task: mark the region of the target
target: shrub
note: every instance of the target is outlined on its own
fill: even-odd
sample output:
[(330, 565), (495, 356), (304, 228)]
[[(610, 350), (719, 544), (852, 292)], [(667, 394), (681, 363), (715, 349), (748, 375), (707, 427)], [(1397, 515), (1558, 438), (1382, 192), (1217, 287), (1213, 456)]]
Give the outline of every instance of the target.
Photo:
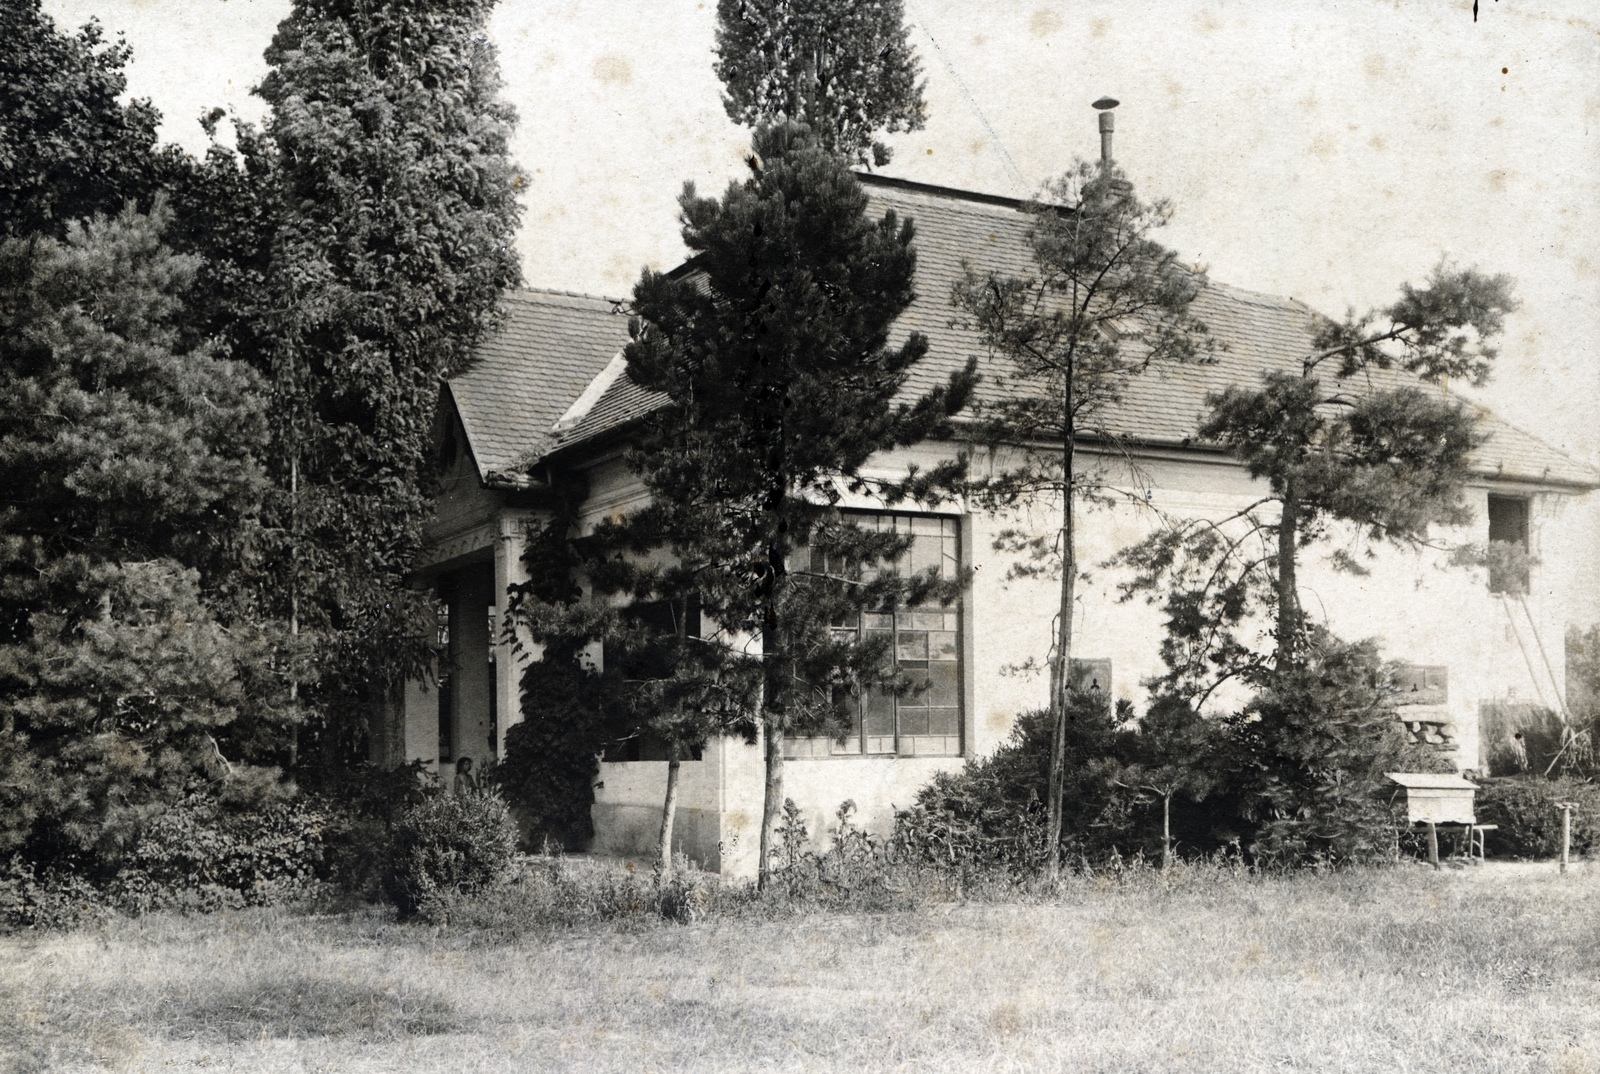
[(1388, 688), (1389, 676), (1373, 641), (1347, 643), (1318, 628), (1310, 634), (1303, 663), (1274, 677), (1230, 724), (1238, 757), (1242, 761), (1239, 788), (1245, 819), (1256, 827), (1249, 851), (1259, 863), (1270, 866), (1337, 865), (1391, 861), (1398, 857), (1400, 825), (1386, 771), (1453, 771), (1453, 766), (1429, 750), (1405, 743)]
[(404, 916), (433, 913), (432, 905), (449, 896), (482, 891), (504, 876), (510, 866), (516, 843), (516, 829), (504, 801), (494, 794), (447, 794), (435, 790), (401, 813), (395, 824), (389, 846), (384, 888)]
[(322, 803), (305, 797), (261, 801), (241, 809), (202, 793), (192, 793), (147, 824), (109, 887), (119, 906), (134, 913), (169, 908), (206, 910), (251, 905), (265, 905), (312, 896), (316, 892), (329, 816)]
[(104, 894), (81, 876), (69, 871), (50, 869), (38, 872), (34, 864), (14, 854), (0, 869), (0, 931), (12, 931), (20, 929), (64, 929), (78, 926), (110, 914), (112, 910)]
[(1475, 810), (1478, 823), (1498, 825), (1498, 830), (1486, 833), (1486, 853), (1529, 858), (1550, 858), (1559, 856), (1561, 845), (1562, 812), (1556, 803), (1565, 802), (1579, 803), (1572, 816), (1571, 847), (1574, 854), (1590, 854), (1600, 850), (1600, 786), (1578, 779), (1545, 779), (1534, 776), (1485, 779), (1476, 795)]
[[(920, 790), (912, 807), (897, 814), (894, 842), (909, 858), (945, 867), (996, 869), (1019, 877), (1036, 874), (1044, 864), (1047, 838), (1045, 800), (1050, 732), (1047, 712), (1033, 712), (1019, 718), (1008, 741), (991, 756), (968, 762), (961, 771), (937, 773), (929, 785)], [(1071, 818), (1072, 812), (1064, 808), (1064, 817)]]
[(732, 914), (761, 904), (753, 886), (697, 872), (683, 862), (665, 879), (656, 870), (636, 870), (610, 861), (590, 861), (559, 856), (523, 860), (505, 880), (477, 893), (446, 895), (431, 901), (423, 916), (457, 930), (484, 934), (496, 940), (513, 940), (531, 935), (542, 936), (559, 929), (599, 926), (627, 931), (668, 922), (689, 923), (713, 914)]
[(569, 850), (582, 850), (594, 836), (590, 814), (598, 771), (598, 757), (608, 744), (625, 733), (626, 720), (618, 713), (616, 676), (595, 671), (582, 661), (584, 640), (563, 636), (546, 639), (543, 658), (528, 663), (522, 679), (522, 720), (507, 730), (505, 756), (494, 772), (497, 785), (516, 809), (527, 830), (529, 843), (536, 847), (548, 839)]
[[(937, 774), (919, 793), (912, 807), (897, 815), (894, 844), (913, 859), (969, 872), (1005, 874), (1017, 882), (1037, 875), (1047, 859), (1046, 801), (1052, 728), (1048, 712), (1038, 711), (1020, 715), (1007, 741), (989, 757), (968, 762), (960, 771)], [(1102, 859), (1114, 851), (1128, 854), (1159, 849), (1160, 813), (1143, 807), (1141, 794), (1117, 778), (1140, 757), (1140, 746), (1128, 703), (1120, 703), (1115, 712), (1096, 698), (1078, 694), (1069, 713), (1065, 754), (1062, 843), (1063, 860)]]
[(912, 876), (923, 863), (880, 843), (855, 823), (856, 804), (848, 799), (837, 808), (830, 847), (820, 854), (806, 848), (810, 839), (801, 815), (791, 799), (786, 799), (772, 888), (764, 897), (770, 902), (787, 900), (791, 904), (861, 912), (876, 912), (908, 908), (915, 903), (919, 887)]
[(378, 898), (383, 886), (393, 828), (401, 815), (439, 787), (438, 780), (422, 761), (392, 768), (364, 765), (355, 767), (331, 766), (298, 773), (303, 786), (310, 786), (324, 805), (329, 820), (324, 832), (324, 858), (320, 875), (339, 889), (366, 898)]

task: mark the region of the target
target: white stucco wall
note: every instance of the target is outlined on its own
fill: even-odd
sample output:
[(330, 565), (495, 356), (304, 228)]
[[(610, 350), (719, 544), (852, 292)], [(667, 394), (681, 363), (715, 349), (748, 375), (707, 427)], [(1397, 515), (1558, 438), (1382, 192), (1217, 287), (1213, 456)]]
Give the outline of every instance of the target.
[[(1498, 495), (1531, 495), (1530, 546), (1537, 560), (1526, 605), (1489, 594), (1485, 571), (1450, 565), (1444, 546), (1487, 540), (1487, 482), (1468, 492), (1477, 517), (1468, 527), (1435, 533), (1439, 549), (1401, 550), (1379, 545), (1364, 577), (1333, 571), (1326, 554), (1352, 536), (1344, 532), (1305, 552), (1299, 571), (1306, 610), (1346, 639), (1377, 638), (1386, 658), (1449, 668), (1447, 711), (1457, 739), (1456, 763), (1468, 769), (1480, 765), (1479, 708), (1495, 699), (1529, 700), (1557, 708), (1564, 679), (1563, 635), (1567, 624), (1595, 622), (1594, 536), (1597, 531), (1594, 498), (1496, 484)], [(990, 752), (1006, 739), (1017, 714), (1045, 704), (1045, 676), (1012, 670), (1030, 657), (1042, 663), (1048, 653), (1059, 584), (1051, 578), (1007, 579), (1011, 555), (994, 549), (996, 537), (1010, 527), (1049, 533), (1058, 523), (1054, 505), (1004, 518), (952, 508), (938, 513), (965, 515), (963, 556), (976, 570), (968, 596), (962, 665), (969, 708), (964, 758), (792, 758), (785, 764), (785, 794), (799, 804), (816, 845), (823, 846), (840, 802), (855, 800), (861, 825), (881, 835), (933, 774)], [(1141, 600), (1120, 604), (1117, 584), (1127, 576), (1101, 564), (1170, 519), (1224, 516), (1255, 500), (1262, 491), (1238, 466), (1218, 456), (1176, 453), (1140, 459), (1137, 477), (1122, 472), (1113, 479), (1133, 494), (1114, 507), (1091, 505), (1079, 511), (1078, 555), (1091, 580), (1078, 587), (1074, 656), (1113, 661), (1113, 693), (1142, 709), (1147, 700), (1143, 681), (1160, 672), (1161, 611)], [(737, 739), (707, 745), (703, 761), (684, 763), (676, 846), (700, 863), (742, 876), (754, 873), (762, 795), (761, 750)], [(600, 850), (646, 857), (653, 852), (664, 789), (665, 762), (605, 763), (593, 813)], [(590, 472), (592, 521), (640, 501), (639, 489), (615, 459)], [(897, 474), (912, 460), (928, 465), (941, 450), (935, 445), (878, 460), (880, 474)], [(846, 506), (871, 509), (869, 500), (846, 497)]]

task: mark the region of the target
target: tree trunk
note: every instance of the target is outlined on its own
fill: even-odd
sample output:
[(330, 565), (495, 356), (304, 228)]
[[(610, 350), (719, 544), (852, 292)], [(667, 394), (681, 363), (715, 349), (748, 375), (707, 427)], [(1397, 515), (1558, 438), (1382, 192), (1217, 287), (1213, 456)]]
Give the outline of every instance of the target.
[(783, 804), (783, 740), (786, 718), (780, 663), (789, 656), (778, 608), (787, 578), (787, 541), (785, 513), (788, 489), (783, 411), (785, 390), (776, 386), (772, 391), (772, 406), (761, 425), (769, 430), (767, 506), (773, 521), (767, 549), (768, 562), (763, 583), (764, 591), (763, 658), (764, 678), (762, 719), (765, 744), (765, 786), (758, 866), (758, 890), (766, 890), (770, 882), (772, 851)]
[(670, 747), (663, 814), (659, 839), (660, 867), (663, 880), (672, 876), (672, 840), (679, 785), (681, 750), (675, 741)]
[(772, 855), (775, 850), (778, 820), (782, 814), (783, 798), (783, 728), (776, 720), (766, 719), (763, 726), (765, 745), (765, 770), (763, 814), (759, 846), (758, 889), (764, 891), (770, 886), (772, 871)]
[(1280, 676), (1294, 665), (1300, 640), (1301, 629), (1296, 570), (1297, 538), (1299, 507), (1296, 488), (1291, 481), (1284, 492), (1277, 538), (1277, 619), (1275, 669)]
[(1053, 727), (1047, 798), (1048, 820), (1047, 876), (1053, 880), (1059, 876), (1064, 784), (1065, 734), (1069, 708), (1073, 612), (1076, 568), (1074, 483), (1075, 453), (1071, 363), (1067, 377), (1062, 466), (1063, 518), (1061, 533), (1062, 572), (1058, 613), (1055, 658), (1052, 664), (1050, 711)]
[(1164, 871), (1170, 867), (1172, 858), (1170, 827), (1170, 808), (1171, 792), (1163, 794), (1163, 844), (1162, 867)]
[(299, 748), (299, 685), (298, 662), (299, 609), (298, 564), (299, 549), (298, 514), (299, 469), (298, 444), (291, 451), (290, 482), (291, 542), (290, 555), (290, 576), (289, 580), (290, 600), (289, 706), (293, 722), (290, 729), (287, 769), (292, 770), (297, 767)]

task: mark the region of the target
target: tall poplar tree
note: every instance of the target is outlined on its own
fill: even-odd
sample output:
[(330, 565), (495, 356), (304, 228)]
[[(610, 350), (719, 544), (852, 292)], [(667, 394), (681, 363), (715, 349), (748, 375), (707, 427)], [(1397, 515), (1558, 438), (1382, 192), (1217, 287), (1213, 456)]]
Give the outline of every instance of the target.
[(275, 223), (265, 287), (274, 433), (272, 464), (282, 540), (281, 612), (306, 653), (292, 668), (289, 691), (350, 717), (334, 729), (328, 747), (350, 751), (384, 693), (421, 668), (428, 642), (413, 627), (427, 612), (403, 580), (420, 549), (431, 478), (429, 433), (440, 384), (468, 364), (474, 344), (497, 322), (499, 294), (520, 279), (513, 243), (521, 178), (506, 153), (515, 113), (499, 99), (499, 69), (484, 30), (493, 0), (401, 0), (372, 4), (349, 0), (298, 0), (266, 54), (272, 69), (257, 91), (273, 108), (265, 130), (275, 145), (281, 214)]
[[(891, 212), (869, 219), (866, 196), (847, 165), (799, 126), (758, 129), (749, 180), (730, 185), (721, 199), (700, 198), (688, 184), (681, 199), (684, 241), (693, 255), (685, 272), (669, 275), (646, 271), (635, 288), (626, 373), (635, 383), (667, 397), (631, 462), (653, 499), (638, 524), (694, 578), (702, 622), (713, 624), (725, 660), (759, 660), (759, 697), (751, 699), (764, 740), (766, 777), (758, 875), (766, 883), (782, 796), (784, 737), (845, 733), (856, 693), (883, 678), (880, 649), (841, 638), (833, 628), (863, 610), (955, 596), (960, 582), (872, 569), (906, 551), (906, 535), (864, 531), (836, 510), (845, 491), (874, 488), (861, 469), (874, 454), (938, 434), (968, 399), (974, 377), (970, 368), (923, 397), (902, 398), (908, 370), (928, 349), (920, 333), (892, 346), (890, 326), (913, 299), (914, 228)], [(944, 468), (876, 489), (884, 497), (934, 498), (956, 475)], [(759, 640), (758, 657), (740, 639)]]
[(1048, 872), (1059, 872), (1066, 723), (1071, 709), (1073, 626), (1076, 584), (1080, 571), (1075, 537), (1078, 500), (1105, 489), (1105, 476), (1098, 467), (1083, 468), (1076, 453), (1079, 439), (1114, 440), (1103, 419), (1108, 406), (1118, 401), (1129, 380), (1153, 365), (1191, 360), (1211, 345), (1204, 325), (1188, 311), (1204, 280), (1179, 264), (1175, 254), (1150, 237), (1172, 217), (1168, 202), (1142, 203), (1114, 164), (1079, 162), (1047, 188), (1046, 200), (1030, 205), (1032, 221), (1027, 237), (1036, 270), (1025, 277), (967, 270), (955, 288), (952, 301), (981, 334), (1005, 371), (1001, 399), (978, 409), (980, 438), (1021, 457), (1018, 465), (968, 487), (971, 495), (994, 511), (1045, 498), (1060, 505), (1060, 527), (1046, 538), (1011, 532), (1006, 537), (1029, 557), (1018, 569), (1024, 573), (1059, 571), (1059, 594), (1049, 666), (1049, 713), (1054, 727), (1048, 787)]
[(902, 0), (718, 0), (717, 73), (728, 90), (723, 102), (730, 118), (749, 127), (788, 121), (808, 125), (824, 148), (859, 163), (888, 164), (892, 151), (874, 137), (877, 133), (921, 130), (927, 120), (918, 65), (909, 42)]

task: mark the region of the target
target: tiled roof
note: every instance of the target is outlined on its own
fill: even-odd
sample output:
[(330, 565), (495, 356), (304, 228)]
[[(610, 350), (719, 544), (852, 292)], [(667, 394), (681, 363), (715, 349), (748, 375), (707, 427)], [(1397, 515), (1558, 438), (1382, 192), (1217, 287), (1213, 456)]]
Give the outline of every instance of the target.
[[(977, 270), (1025, 274), (1032, 263), (1025, 239), (1029, 218), (1015, 201), (865, 175), (874, 214), (891, 209), (917, 223), (917, 297), (898, 323), (896, 337), (920, 330), (930, 338), (929, 354), (911, 370), (905, 390), (908, 398), (941, 384), (975, 355), (984, 375), (978, 398), (995, 399), (1004, 389), (1004, 369), (989, 358), (979, 334), (952, 324), (951, 292), (965, 261)], [(1150, 370), (1130, 383), (1121, 403), (1102, 417), (1103, 425), (1120, 436), (1155, 444), (1186, 444), (1193, 435), (1207, 393), (1235, 383), (1255, 383), (1264, 369), (1293, 369), (1310, 347), (1314, 313), (1302, 303), (1210, 282), (1191, 307), (1222, 347), (1213, 361)], [(1483, 428), (1490, 438), (1477, 453), (1476, 470), (1507, 479), (1585, 487), (1600, 487), (1600, 473), (1485, 411)], [(624, 376), (614, 382), (587, 413), (555, 442), (539, 440), (539, 450), (564, 449), (593, 439), (658, 406), (663, 397), (641, 390)], [(619, 318), (602, 324), (605, 354), (593, 367), (596, 374), (626, 337)], [(553, 423), (582, 386), (548, 408)], [(1371, 379), (1393, 382), (1398, 374), (1378, 374)], [(539, 355), (550, 353), (549, 343), (541, 341)], [(509, 364), (502, 367), (504, 375), (516, 379)], [(476, 374), (488, 374), (488, 361)]]
[(483, 480), (493, 485), (544, 454), (554, 445), (553, 425), (627, 342), (627, 318), (613, 312), (619, 305), (616, 300), (556, 291), (520, 290), (505, 294), (505, 318), (499, 331), (479, 346), (473, 366), (450, 381), (449, 387)]

